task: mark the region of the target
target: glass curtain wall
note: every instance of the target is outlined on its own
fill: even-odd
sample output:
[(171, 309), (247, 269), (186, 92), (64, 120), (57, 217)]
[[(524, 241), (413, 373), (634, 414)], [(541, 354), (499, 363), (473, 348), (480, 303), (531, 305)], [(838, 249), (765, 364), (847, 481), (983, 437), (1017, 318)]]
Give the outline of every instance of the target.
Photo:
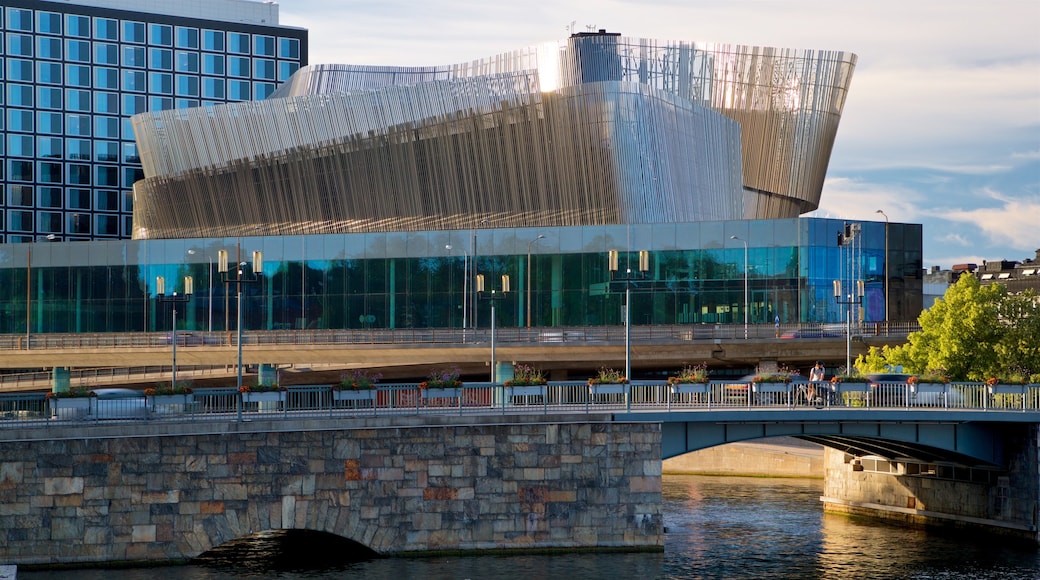
[[(619, 325), (623, 323), (623, 293), (611, 292), (608, 252), (618, 249), (620, 270), (638, 271), (639, 249), (647, 249), (651, 260), (645, 277), (632, 284), (632, 324), (743, 324), (746, 306), (750, 324), (844, 321), (845, 309), (833, 299), (833, 280), (842, 280), (848, 289), (862, 279), (866, 293), (853, 321), (882, 322), (885, 316), (885, 223), (863, 222), (854, 243), (836, 243), (846, 224), (840, 220), (796, 219), (631, 226), (494, 230), (219, 239), (202, 239), (8, 245), (0, 245), (0, 334), (157, 331), (169, 330), (168, 306), (155, 303), (155, 277), (164, 276), (168, 292), (183, 292), (183, 277), (193, 276), (195, 293), (187, 306), (179, 308), (178, 323), (183, 330), (234, 330), (237, 318), (236, 287), (225, 285), (216, 269), (217, 250), (224, 249), (248, 271), (252, 251), (264, 251), (263, 282), (243, 285), (243, 327), (250, 330), (462, 327), (490, 323), (490, 304), (473, 300), (474, 274), (483, 274), (488, 289), (499, 289), (501, 275), (510, 275), (512, 291), (496, 308), (499, 327), (525, 327), (529, 312), (532, 327)], [(891, 320), (916, 320), (921, 300), (921, 228), (914, 224), (890, 224), (889, 235)], [(748, 240), (746, 271), (744, 240)]]

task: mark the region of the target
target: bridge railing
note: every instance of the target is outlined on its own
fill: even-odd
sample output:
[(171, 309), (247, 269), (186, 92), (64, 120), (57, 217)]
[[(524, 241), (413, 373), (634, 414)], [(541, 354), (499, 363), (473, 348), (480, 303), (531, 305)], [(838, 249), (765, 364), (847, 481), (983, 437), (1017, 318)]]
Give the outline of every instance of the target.
[(654, 411), (679, 412), (719, 410), (787, 410), (817, 408), (823, 413), (830, 409), (885, 410), (897, 409), (1026, 411), (1040, 412), (1040, 385), (988, 385), (980, 383), (956, 383), (947, 385), (913, 386), (904, 383), (844, 384), (833, 390), (822, 384), (813, 395), (806, 383), (752, 384), (728, 381), (671, 385), (661, 381), (636, 381), (630, 384), (590, 385), (584, 381), (566, 381), (534, 386), (514, 386), (486, 383), (468, 383), (456, 390), (423, 389), (416, 383), (379, 385), (375, 390), (335, 390), (331, 385), (293, 386), (280, 391), (239, 393), (235, 388), (199, 388), (189, 395), (150, 397), (141, 392), (124, 389), (98, 389), (97, 396), (52, 398), (44, 393), (0, 394), (0, 429), (30, 426), (58, 426), (84, 422), (157, 421), (238, 421), (251, 418), (304, 418), (438, 414), (477, 415), (516, 413), (581, 413)]
[[(451, 345), (490, 342), (490, 329), (432, 328), (406, 328), (402, 329), (359, 329), (243, 330), (242, 345), (302, 345), (395, 344)], [(171, 332), (138, 332), (134, 333), (82, 333), (0, 334), (0, 350), (48, 350), (114, 348), (158, 348), (170, 346), (173, 338)], [(621, 342), (625, 340), (624, 326), (570, 327), (496, 328), (496, 341), (503, 343), (588, 343)], [(633, 325), (631, 339), (638, 342), (682, 343), (687, 341), (745, 339), (744, 326), (740, 324), (681, 324), (677, 325)], [(806, 323), (775, 326), (771, 324), (750, 324), (747, 333), (748, 339), (800, 338), (804, 339), (837, 338), (845, 336), (845, 327), (833, 324)], [(177, 332), (178, 347), (237, 346), (237, 333), (225, 331), (208, 332), (187, 330)], [(901, 338), (920, 328), (916, 323), (859, 323), (852, 326), (851, 333), (857, 337), (884, 337)]]

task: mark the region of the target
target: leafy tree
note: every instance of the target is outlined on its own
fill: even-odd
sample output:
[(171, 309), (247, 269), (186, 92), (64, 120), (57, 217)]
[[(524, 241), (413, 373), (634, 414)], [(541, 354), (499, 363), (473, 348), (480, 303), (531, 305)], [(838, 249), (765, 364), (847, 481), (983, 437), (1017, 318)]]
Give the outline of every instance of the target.
[(943, 371), (954, 380), (983, 380), (1013, 373), (1025, 373), (1040, 371), (1040, 304), (1035, 293), (1029, 291), (1017, 294), (1009, 294), (1006, 287), (1000, 284), (982, 285), (975, 276), (964, 275), (948, 289), (945, 295), (919, 317), (921, 331), (910, 334), (906, 344), (894, 347), (872, 348), (868, 354), (857, 358), (856, 365), (862, 372), (876, 372), (899, 364), (908, 372)]

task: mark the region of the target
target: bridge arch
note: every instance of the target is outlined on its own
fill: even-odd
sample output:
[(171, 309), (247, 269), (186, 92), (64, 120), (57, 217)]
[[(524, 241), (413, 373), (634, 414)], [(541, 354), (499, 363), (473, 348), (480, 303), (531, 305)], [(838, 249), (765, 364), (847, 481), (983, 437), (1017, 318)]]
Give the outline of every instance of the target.
[(254, 571), (262, 573), (272, 570), (322, 570), (334, 566), (381, 557), (377, 552), (356, 541), (334, 533), (305, 529), (273, 529), (259, 532), (227, 541), (206, 551), (192, 559), (193, 563), (248, 572)]

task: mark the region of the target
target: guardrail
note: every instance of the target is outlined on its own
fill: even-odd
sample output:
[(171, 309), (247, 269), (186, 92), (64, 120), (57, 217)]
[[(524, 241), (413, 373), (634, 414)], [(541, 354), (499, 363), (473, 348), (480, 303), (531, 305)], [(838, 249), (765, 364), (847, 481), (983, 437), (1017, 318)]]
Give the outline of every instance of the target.
[(194, 389), (193, 394), (151, 397), (130, 389), (99, 389), (94, 397), (53, 398), (41, 393), (0, 395), (0, 428), (35, 426), (56, 426), (87, 422), (150, 421), (240, 421), (246, 418), (300, 418), (440, 414), (569, 413), (661, 411), (674, 412), (704, 410), (791, 410), (811, 407), (823, 410), (833, 408), (871, 410), (907, 409), (1040, 411), (1040, 385), (988, 385), (977, 383), (957, 383), (924, 388), (903, 383), (845, 383), (833, 389), (824, 382), (814, 394), (807, 383), (750, 384), (718, 381), (670, 385), (660, 381), (638, 381), (631, 384), (590, 385), (585, 382), (570, 381), (531, 386), (510, 386), (486, 383), (469, 383), (458, 389), (420, 389), (418, 384), (381, 385), (371, 390), (337, 390), (329, 385), (290, 387), (283, 391), (241, 393), (233, 388)]
[[(490, 329), (427, 328), (419, 329), (269, 330), (243, 330), (242, 345), (327, 345), (372, 344), (458, 345), (490, 342)], [(139, 332), (130, 333), (0, 334), (0, 350), (42, 350), (116, 348), (160, 348), (172, 345), (172, 333)], [(624, 326), (590, 326), (583, 327), (496, 328), (496, 343), (588, 343), (621, 342), (625, 340)], [(688, 325), (636, 325), (632, 327), (631, 339), (638, 342), (678, 343), (700, 340), (744, 340), (744, 326), (739, 324), (692, 324)], [(845, 337), (845, 326), (830, 324), (803, 324), (783, 325), (762, 324), (748, 326), (748, 339), (829, 339)], [(878, 338), (904, 338), (911, 332), (919, 330), (918, 323), (860, 323), (852, 326), (851, 333), (857, 339)], [(237, 332), (177, 331), (178, 347), (237, 346)]]

